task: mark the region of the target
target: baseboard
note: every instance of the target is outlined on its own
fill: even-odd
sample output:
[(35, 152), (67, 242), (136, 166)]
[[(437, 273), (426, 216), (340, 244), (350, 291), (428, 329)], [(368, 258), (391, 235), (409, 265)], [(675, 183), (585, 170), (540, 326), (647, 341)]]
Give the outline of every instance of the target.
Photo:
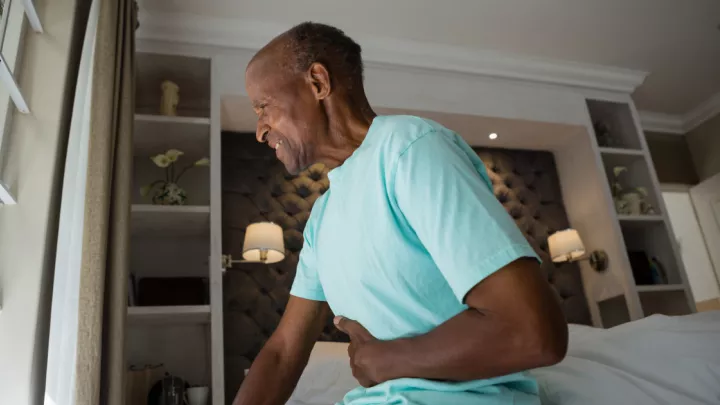
[(720, 310), (720, 298), (713, 298), (715, 299), (705, 300), (700, 302), (696, 302), (696, 307), (698, 312), (710, 311), (715, 310)]

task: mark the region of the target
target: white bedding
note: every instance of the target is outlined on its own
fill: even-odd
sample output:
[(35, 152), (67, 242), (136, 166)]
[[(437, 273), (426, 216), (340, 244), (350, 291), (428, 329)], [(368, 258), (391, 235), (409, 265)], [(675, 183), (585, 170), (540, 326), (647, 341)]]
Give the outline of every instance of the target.
[(720, 404), (720, 311), (714, 311), (679, 317), (654, 316), (605, 330), (572, 325), (568, 356), (559, 365), (531, 371), (540, 383), (543, 404), (575, 405), (612, 404)]
[[(654, 316), (606, 330), (576, 325), (570, 325), (570, 343), (567, 357), (559, 365), (530, 371), (540, 383), (542, 404), (572, 405), (629, 404), (680, 404), (684, 405), (705, 404), (720, 404), (720, 310), (681, 317)], [(345, 393), (357, 386), (347, 363), (346, 344), (317, 344), (308, 366), (288, 405), (325, 405), (340, 401)]]

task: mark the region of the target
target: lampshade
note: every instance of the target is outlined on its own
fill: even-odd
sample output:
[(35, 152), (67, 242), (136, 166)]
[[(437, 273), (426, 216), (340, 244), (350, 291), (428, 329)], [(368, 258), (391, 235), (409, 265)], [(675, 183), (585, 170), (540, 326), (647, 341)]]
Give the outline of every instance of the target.
[(243, 258), (248, 261), (261, 262), (268, 264), (279, 262), (284, 259), (285, 255), (284, 241), (282, 228), (276, 224), (269, 222), (260, 222), (249, 225), (246, 230), (243, 248)]
[(573, 229), (568, 229), (556, 232), (548, 238), (548, 245), (551, 257), (554, 262), (562, 262), (576, 259), (582, 257), (585, 253), (585, 248), (577, 231)]

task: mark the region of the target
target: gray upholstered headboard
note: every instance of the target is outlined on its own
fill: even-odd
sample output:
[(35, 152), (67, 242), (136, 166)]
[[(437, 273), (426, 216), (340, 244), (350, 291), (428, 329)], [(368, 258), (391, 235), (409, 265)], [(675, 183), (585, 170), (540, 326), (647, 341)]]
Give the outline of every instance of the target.
[[(223, 251), (240, 258), (245, 227), (253, 222), (270, 220), (279, 224), (284, 230), (287, 255), (284, 261), (271, 266), (244, 264), (226, 272), (224, 278), (224, 328), (226, 383), (227, 397), (231, 401), (242, 379), (244, 373), (278, 323), (288, 299), (302, 242), (302, 233), (313, 203), (328, 187), (327, 170), (321, 165), (315, 165), (296, 177), (287, 174), (271, 149), (256, 142), (253, 134), (226, 133), (222, 136), (223, 178)], [(542, 267), (558, 295), (568, 322), (590, 324), (590, 318), (577, 264), (555, 265), (547, 254), (547, 236), (553, 232), (568, 227), (553, 156), (550, 152), (506, 150), (478, 148), (477, 152), (485, 164), (493, 184), (495, 194), (508, 211), (543, 260)], [(321, 340), (343, 341), (347, 338), (333, 329), (330, 317)]]

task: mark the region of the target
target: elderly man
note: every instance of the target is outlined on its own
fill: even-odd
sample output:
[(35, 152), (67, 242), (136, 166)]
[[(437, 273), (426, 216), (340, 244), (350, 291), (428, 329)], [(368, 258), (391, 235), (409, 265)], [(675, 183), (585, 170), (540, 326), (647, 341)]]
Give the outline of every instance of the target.
[(274, 39), (255, 56), (246, 69), (246, 88), (258, 117), (256, 139), (269, 145), (291, 174), (319, 161), (329, 168), (330, 189), (315, 202), (304, 233), (304, 241), (289, 302), (278, 327), (256, 359), (235, 400), (235, 405), (284, 405), (298, 381), (331, 309), (336, 315), (335, 325), (350, 336), (349, 363), (360, 386), (345, 396), (344, 404), (410, 404), (419, 405), (538, 404), (538, 385), (524, 370), (555, 364), (564, 357), (567, 346), (567, 325), (550, 287), (542, 275), (536, 254), (495, 197), (483, 163), (460, 136), (435, 122), (414, 116), (376, 116), (364, 93), (361, 47), (337, 28), (315, 23), (302, 23)]

